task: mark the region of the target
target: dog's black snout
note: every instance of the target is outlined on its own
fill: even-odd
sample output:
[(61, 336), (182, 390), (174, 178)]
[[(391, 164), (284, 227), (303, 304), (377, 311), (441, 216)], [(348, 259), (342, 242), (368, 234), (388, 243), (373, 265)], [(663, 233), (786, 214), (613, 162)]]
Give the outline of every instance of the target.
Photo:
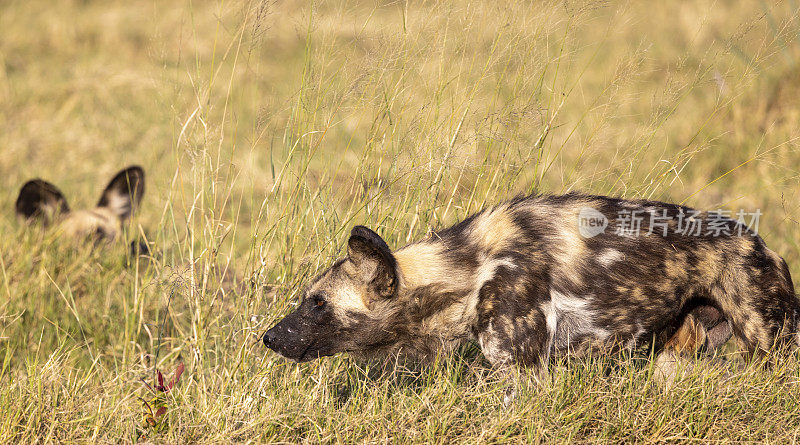
[(149, 245), (145, 242), (141, 240), (133, 240), (129, 245), (129, 255), (133, 258), (140, 256), (151, 256), (152, 254)]
[(269, 347), (274, 343), (275, 339), (275, 335), (272, 329), (270, 329), (264, 334), (263, 339), (262, 339), (265, 346)]

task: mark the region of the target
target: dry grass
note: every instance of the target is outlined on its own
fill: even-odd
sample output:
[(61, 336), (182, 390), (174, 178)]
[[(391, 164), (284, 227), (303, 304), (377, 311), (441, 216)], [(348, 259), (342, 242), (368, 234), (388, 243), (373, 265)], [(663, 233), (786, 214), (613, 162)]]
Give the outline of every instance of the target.
[[(760, 231), (768, 244), (786, 258), (795, 277), (800, 276), (799, 244), (800, 19), (796, 2), (525, 2), (261, 2), (246, 0), (215, 2), (5, 1), (0, 19), (0, 207), (0, 305), (0, 442), (449, 442), (796, 441), (800, 425), (797, 361), (770, 371), (701, 365), (668, 391), (653, 383), (646, 356), (575, 362), (554, 369), (551, 383), (537, 387), (523, 374), (514, 404), (502, 406), (507, 384), (487, 369), (473, 345), (422, 370), (381, 372), (339, 356), (298, 367), (264, 351), (257, 336), (290, 308), (303, 281), (341, 253), (345, 235), (356, 222), (372, 226), (396, 246), (517, 193), (575, 190), (676, 201), (707, 209), (761, 209)], [(10, 210), (21, 182), (37, 175), (59, 184), (75, 207), (91, 205), (112, 173), (129, 163), (143, 164), (149, 176), (145, 202), (131, 235), (145, 233), (157, 251), (155, 261), (126, 266), (123, 245), (91, 250), (19, 225)], [(168, 410), (160, 431), (145, 429), (140, 400), (156, 366), (169, 371), (182, 361), (188, 366), (181, 383), (167, 397)], [(255, 286), (220, 286), (231, 277)]]

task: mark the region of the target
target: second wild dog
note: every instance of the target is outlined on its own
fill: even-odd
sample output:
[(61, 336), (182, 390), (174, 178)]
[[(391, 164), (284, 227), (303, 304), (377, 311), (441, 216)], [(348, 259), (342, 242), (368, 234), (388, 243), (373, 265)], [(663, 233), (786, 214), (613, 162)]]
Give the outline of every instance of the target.
[[(76, 239), (93, 238), (97, 241), (112, 241), (118, 238), (122, 232), (123, 224), (131, 218), (144, 194), (144, 172), (141, 167), (131, 166), (117, 173), (103, 191), (96, 206), (90, 209), (71, 210), (61, 191), (54, 185), (41, 179), (30, 180), (22, 186), (15, 204), (15, 211), (18, 218), (27, 221), (38, 221), (45, 225), (54, 225), (67, 236)], [(138, 249), (147, 249), (146, 245), (142, 244)]]

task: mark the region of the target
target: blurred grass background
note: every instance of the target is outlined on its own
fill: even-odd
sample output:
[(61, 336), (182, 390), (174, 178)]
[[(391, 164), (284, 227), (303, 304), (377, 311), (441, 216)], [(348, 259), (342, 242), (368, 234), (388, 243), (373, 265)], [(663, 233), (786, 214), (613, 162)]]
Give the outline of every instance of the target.
[[(298, 366), (283, 361), (257, 343), (259, 333), (290, 309), (304, 281), (342, 253), (345, 236), (353, 224), (367, 224), (397, 247), (486, 206), (525, 192), (560, 193), (571, 190), (679, 202), (703, 209), (762, 211), (758, 229), (769, 245), (786, 259), (795, 278), (800, 276), (798, 209), (800, 112), (800, 20), (797, 2), (720, 1), (652, 2), (556, 1), (373, 2), (233, 1), (146, 2), (10, 0), (0, 6), (0, 209), (0, 354), (2, 361), (0, 441), (202, 442), (404, 441), (427, 442), (737, 440), (796, 441), (800, 420), (796, 381), (800, 366), (768, 372), (751, 369), (728, 377), (701, 366), (666, 393), (651, 381), (649, 367), (634, 360), (580, 362), (556, 371), (552, 385), (524, 389), (509, 409), (502, 406), (505, 389), (470, 348), (421, 371), (378, 376), (344, 356)], [(25, 180), (39, 176), (60, 186), (73, 208), (92, 206), (112, 174), (130, 163), (145, 167), (148, 190), (129, 237), (144, 233), (155, 248), (155, 260), (126, 266), (124, 243), (99, 249), (81, 248), (51, 232), (30, 230), (14, 219), (12, 206)], [(146, 428), (142, 419), (143, 378), (152, 382), (154, 365), (167, 371), (182, 361), (188, 368), (177, 390), (170, 393), (162, 432)]]

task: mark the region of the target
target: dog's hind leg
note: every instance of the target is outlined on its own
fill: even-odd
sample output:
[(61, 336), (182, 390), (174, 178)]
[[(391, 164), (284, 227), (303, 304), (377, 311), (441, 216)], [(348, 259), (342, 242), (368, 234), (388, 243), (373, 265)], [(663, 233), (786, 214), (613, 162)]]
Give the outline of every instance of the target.
[(731, 338), (733, 333), (731, 326), (721, 311), (712, 305), (699, 305), (689, 310), (678, 329), (664, 345), (664, 349), (671, 349), (681, 353), (690, 353), (703, 352), (711, 354), (715, 352)]
[(670, 383), (681, 373), (691, 371), (694, 365), (693, 358), (697, 358), (698, 354), (707, 355), (712, 355), (731, 338), (733, 332), (730, 324), (719, 309), (709, 304), (701, 304), (690, 308), (682, 319), (680, 326), (665, 343), (655, 362), (655, 376), (657, 380)]
[(731, 325), (732, 331), (752, 353), (763, 354), (774, 351), (787, 352), (791, 346), (796, 346), (799, 303), (795, 295), (788, 269), (782, 259), (772, 252), (763, 247), (764, 251), (756, 249), (747, 259), (748, 263), (729, 266), (725, 273), (711, 291), (711, 295)]

